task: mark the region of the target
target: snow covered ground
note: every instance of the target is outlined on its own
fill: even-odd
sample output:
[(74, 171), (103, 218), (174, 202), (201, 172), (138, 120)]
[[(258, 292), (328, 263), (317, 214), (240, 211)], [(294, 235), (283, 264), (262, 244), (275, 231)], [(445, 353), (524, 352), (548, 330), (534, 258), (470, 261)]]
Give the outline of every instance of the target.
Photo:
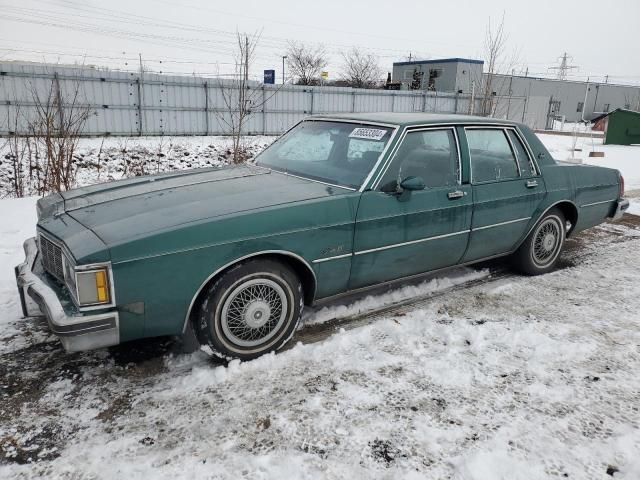
[(199, 478), (223, 479), (252, 478), (412, 478), (455, 479), (640, 478), (640, 331), (637, 324), (640, 307), (640, 228), (635, 216), (619, 224), (606, 224), (570, 242), (560, 270), (541, 277), (491, 276), (486, 269), (461, 271), (383, 295), (309, 313), (306, 321), (316, 327), (336, 316), (349, 315), (415, 295), (432, 294), (430, 298), (377, 316), (364, 326), (339, 329), (322, 342), (298, 344), (283, 352), (246, 363), (214, 364), (201, 353), (177, 354), (168, 339), (137, 342), (108, 350), (66, 355), (41, 320), (21, 320), (11, 267), (22, 259), (21, 240), (33, 233), (34, 199), (1, 200), (0, 258), (0, 478), (152, 479)]
[[(76, 182), (78, 186), (121, 179), (121, 178), (183, 169), (216, 166), (229, 163), (231, 158), (231, 141), (230, 137), (214, 136), (195, 136), (193, 137), (124, 137), (84, 138), (80, 140), (75, 156), (77, 169)], [(0, 139), (0, 198), (12, 196), (10, 186), (13, 173), (12, 164), (12, 153), (9, 145)], [(247, 158), (251, 158), (261, 151), (276, 138), (271, 136), (251, 136), (244, 139)], [(25, 178), (26, 193), (32, 195), (37, 194), (35, 182), (30, 182)], [(26, 156), (23, 170), (27, 176), (29, 161)], [(35, 163), (35, 152), (31, 163)]]

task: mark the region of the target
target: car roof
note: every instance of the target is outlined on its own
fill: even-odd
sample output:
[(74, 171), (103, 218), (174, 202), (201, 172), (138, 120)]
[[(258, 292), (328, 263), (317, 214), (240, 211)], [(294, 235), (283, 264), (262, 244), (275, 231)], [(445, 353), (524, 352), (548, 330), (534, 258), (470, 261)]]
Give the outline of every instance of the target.
[(457, 124), (461, 123), (486, 124), (496, 124), (519, 125), (519, 123), (507, 120), (475, 116), (455, 114), (420, 113), (375, 112), (377, 113), (360, 113), (330, 114), (314, 115), (307, 118), (311, 120), (316, 119), (331, 120), (329, 119), (344, 120), (350, 120), (365, 123), (383, 123), (401, 126), (403, 127), (410, 126), (430, 124)]

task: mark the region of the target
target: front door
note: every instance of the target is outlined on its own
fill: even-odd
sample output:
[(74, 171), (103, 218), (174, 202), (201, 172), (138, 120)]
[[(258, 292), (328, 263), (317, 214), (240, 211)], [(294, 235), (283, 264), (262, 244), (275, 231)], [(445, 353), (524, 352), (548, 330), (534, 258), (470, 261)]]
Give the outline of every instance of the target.
[[(362, 194), (357, 213), (354, 238), (354, 252), (350, 280), (350, 289), (376, 284), (456, 264), (461, 260), (467, 246), (471, 221), (472, 205), (471, 185), (461, 185), (461, 173), (460, 151), (455, 128), (416, 129), (406, 133), (388, 168), (378, 183), (373, 189)], [(426, 186), (423, 190), (399, 190), (399, 182), (409, 177), (420, 177)]]
[(535, 221), (532, 217), (546, 194), (545, 184), (521, 138), (514, 128), (467, 127), (465, 131), (469, 150), (474, 204), (469, 247), (464, 259), (467, 262), (511, 252)]

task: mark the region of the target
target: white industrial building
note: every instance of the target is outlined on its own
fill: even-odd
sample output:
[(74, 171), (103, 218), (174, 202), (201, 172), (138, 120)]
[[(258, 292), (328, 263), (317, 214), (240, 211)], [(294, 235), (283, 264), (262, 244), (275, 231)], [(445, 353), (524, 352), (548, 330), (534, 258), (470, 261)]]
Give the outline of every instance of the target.
[[(600, 114), (620, 108), (636, 110), (640, 110), (640, 87), (627, 85), (554, 79), (517, 75), (499, 75), (493, 75), (490, 92), (492, 96), (500, 97), (502, 103), (511, 96), (530, 98), (549, 98), (549, 116), (572, 121), (589, 120)], [(487, 74), (483, 72), (484, 61), (480, 60), (457, 58), (434, 60), (422, 60), (406, 62), (397, 62), (393, 64), (392, 81), (401, 84), (401, 89), (414, 89), (465, 94), (473, 93), (479, 96), (484, 93)], [(499, 111), (505, 107), (499, 106)]]

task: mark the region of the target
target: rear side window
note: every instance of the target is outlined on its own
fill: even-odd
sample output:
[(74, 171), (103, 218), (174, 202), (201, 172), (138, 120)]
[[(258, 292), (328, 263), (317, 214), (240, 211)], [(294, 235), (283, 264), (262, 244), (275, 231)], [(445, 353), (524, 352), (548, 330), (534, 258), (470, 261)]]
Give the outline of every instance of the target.
[(508, 130), (508, 135), (516, 152), (517, 160), (520, 168), (521, 176), (525, 178), (531, 177), (536, 175), (536, 171), (534, 166), (531, 161), (524, 146), (517, 135), (513, 130)]
[(519, 177), (519, 172), (517, 162), (508, 140), (505, 132), (500, 129), (467, 129), (466, 133), (470, 154), (472, 177), (473, 183), (507, 180), (514, 179)]

